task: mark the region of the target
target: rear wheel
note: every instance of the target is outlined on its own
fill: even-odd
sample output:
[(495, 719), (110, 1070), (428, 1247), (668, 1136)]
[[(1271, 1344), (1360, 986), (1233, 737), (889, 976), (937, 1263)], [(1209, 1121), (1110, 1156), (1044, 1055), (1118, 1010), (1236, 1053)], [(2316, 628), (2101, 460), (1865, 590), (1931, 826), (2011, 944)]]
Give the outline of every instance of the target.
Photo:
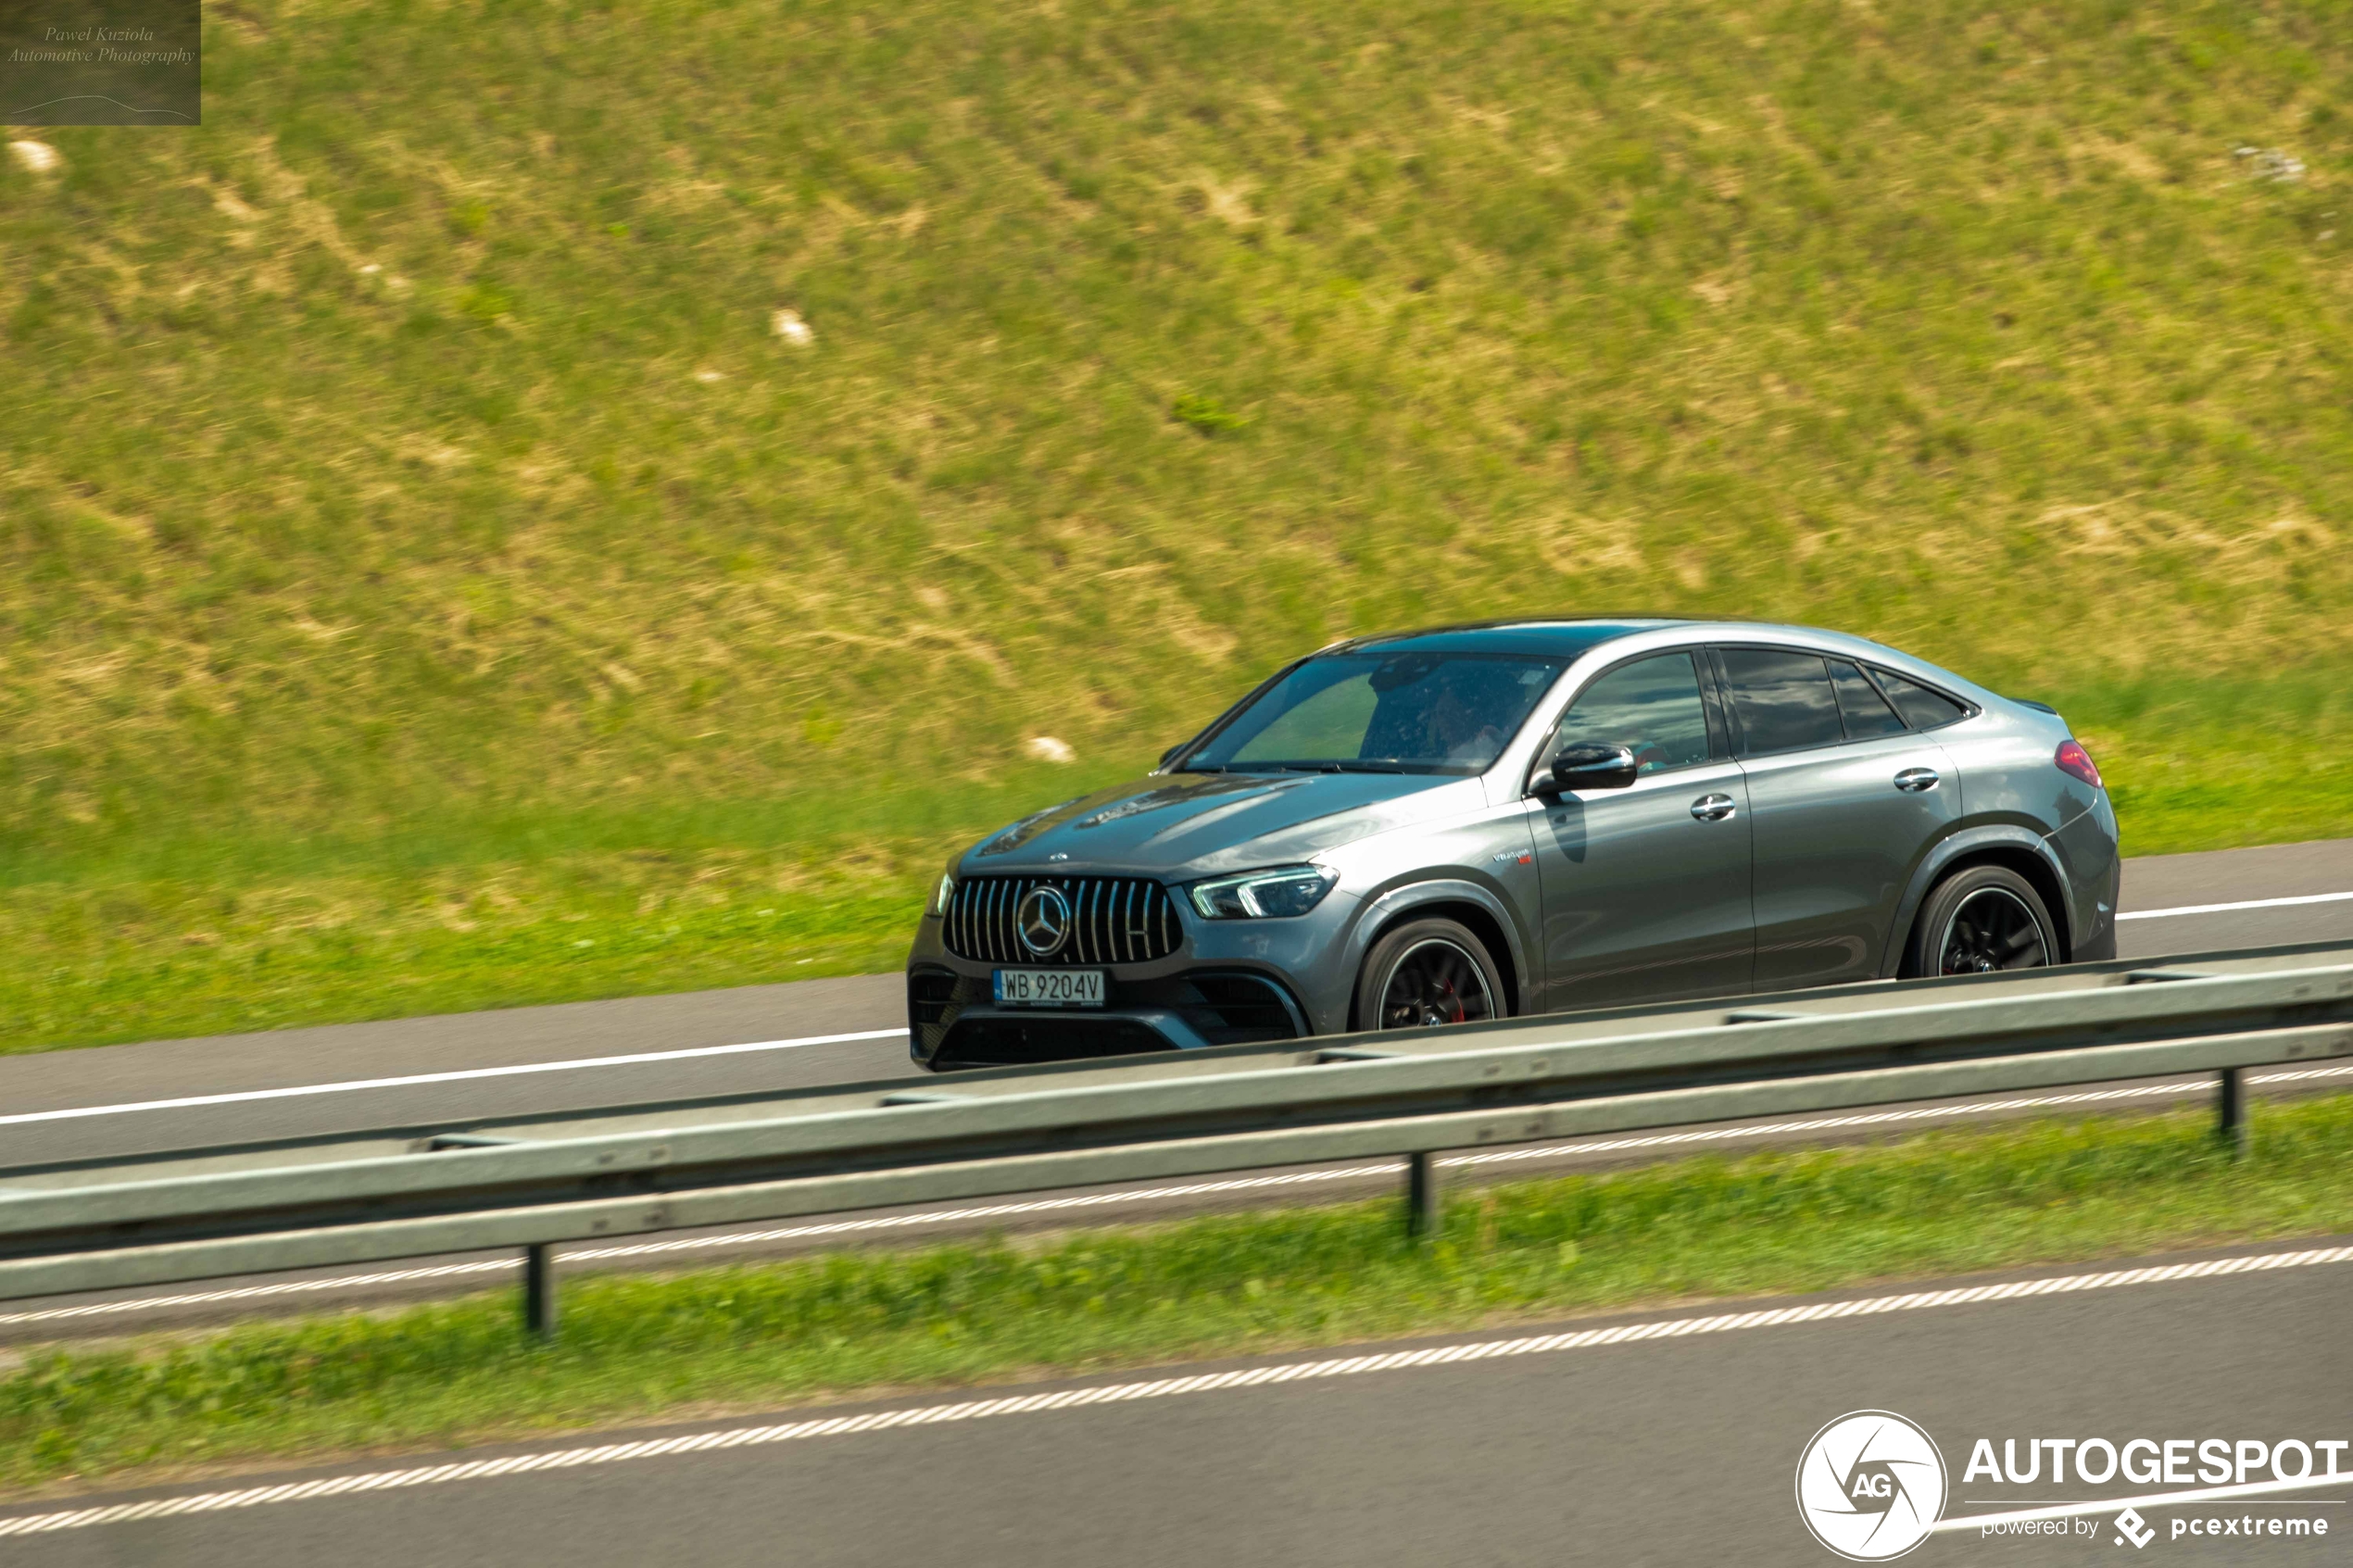
[(1354, 1010), (1358, 1027), (1368, 1030), (1429, 1027), (1504, 1016), (1504, 989), (1498, 972), (1480, 940), (1461, 923), (1439, 917), (1407, 922), (1378, 941), (1361, 970)]
[(1964, 869), (1941, 883), (1925, 903), (1913, 932), (1904, 968), (1906, 976), (1948, 975), (2049, 967), (2060, 961), (2054, 922), (2039, 894), (2021, 875), (2000, 866), (1984, 865)]

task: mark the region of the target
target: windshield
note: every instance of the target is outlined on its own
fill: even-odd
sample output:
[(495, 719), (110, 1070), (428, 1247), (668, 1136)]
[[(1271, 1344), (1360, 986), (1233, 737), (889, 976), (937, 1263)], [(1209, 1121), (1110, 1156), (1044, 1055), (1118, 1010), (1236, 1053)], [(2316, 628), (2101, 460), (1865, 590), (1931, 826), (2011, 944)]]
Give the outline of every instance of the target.
[(1524, 655), (1343, 653), (1307, 660), (1249, 704), (1181, 765), (1184, 771), (1302, 770), (1476, 773), (1490, 767), (1563, 667), (1563, 661)]

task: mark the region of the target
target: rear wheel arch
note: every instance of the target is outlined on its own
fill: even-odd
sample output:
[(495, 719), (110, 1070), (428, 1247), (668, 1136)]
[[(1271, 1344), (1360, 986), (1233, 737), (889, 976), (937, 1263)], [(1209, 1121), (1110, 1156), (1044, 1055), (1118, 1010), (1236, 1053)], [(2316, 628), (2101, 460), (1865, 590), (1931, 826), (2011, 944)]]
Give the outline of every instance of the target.
[(1899, 962), (1915, 956), (1921, 925), (1938, 903), (1937, 896), (1952, 882), (1974, 870), (1992, 866), (2019, 876), (2033, 892), (2048, 924), (2049, 935), (2058, 949), (2050, 961), (2061, 964), (2070, 961), (2072, 942), (2061, 883), (2046, 863), (2032, 851), (2011, 846), (1996, 846), (1960, 855), (1936, 872), (1901, 936)]
[(2045, 906), (2059, 950), (2058, 963), (2071, 962), (2076, 934), (2063, 880), (2056, 866), (2021, 836), (2018, 838), (1998, 838), (1969, 843), (1957, 850), (1946, 848), (1943, 859), (1935, 851), (1925, 857), (1894, 929), (1889, 933), (1881, 976), (1892, 978), (1899, 975), (1919, 920), (1936, 890), (1952, 877), (1976, 865), (1997, 865), (2012, 871), (2027, 881)]

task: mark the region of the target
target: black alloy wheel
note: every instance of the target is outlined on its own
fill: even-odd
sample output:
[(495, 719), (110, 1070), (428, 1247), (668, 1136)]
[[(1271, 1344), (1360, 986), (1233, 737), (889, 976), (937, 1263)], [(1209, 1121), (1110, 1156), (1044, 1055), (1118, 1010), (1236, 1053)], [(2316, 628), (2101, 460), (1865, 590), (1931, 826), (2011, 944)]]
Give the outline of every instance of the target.
[(1397, 959), (1383, 987), (1378, 1028), (1386, 1029), (1429, 1027), (1487, 1019), (1496, 1015), (1492, 993), (1479, 962), (1455, 942), (1433, 936), (1418, 942)]
[(1368, 950), (1359, 970), (1350, 1027), (1362, 1030), (1428, 1028), (1509, 1016), (1513, 1008), (1504, 980), (1482, 938), (1456, 920), (1432, 915), (1408, 919), (1380, 935)]
[(1964, 975), (2050, 967), (2064, 961), (2057, 927), (2042, 897), (2021, 874), (2000, 864), (1978, 864), (1950, 874), (1926, 899), (1911, 935), (1901, 972), (1907, 977)]
[(2034, 912), (2007, 888), (1989, 886), (1977, 889), (1962, 899), (1947, 920), (1940, 949), (1940, 973), (1948, 975), (2047, 967), (2051, 961), (2047, 938)]

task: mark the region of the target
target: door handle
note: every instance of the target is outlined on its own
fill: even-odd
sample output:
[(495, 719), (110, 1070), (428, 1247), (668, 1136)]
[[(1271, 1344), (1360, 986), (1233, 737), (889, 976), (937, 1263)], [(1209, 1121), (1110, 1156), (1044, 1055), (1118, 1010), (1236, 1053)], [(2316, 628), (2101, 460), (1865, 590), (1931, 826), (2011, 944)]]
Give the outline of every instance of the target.
[(1722, 794), (1708, 794), (1694, 801), (1690, 808), (1692, 818), (1704, 822), (1715, 822), (1728, 820), (1735, 815), (1736, 808), (1732, 797)]
[(1941, 781), (1937, 771), (1923, 767), (1911, 767), (1900, 771), (1894, 775), (1894, 784), (1897, 790), (1909, 793), (1922, 793), (1935, 789)]

